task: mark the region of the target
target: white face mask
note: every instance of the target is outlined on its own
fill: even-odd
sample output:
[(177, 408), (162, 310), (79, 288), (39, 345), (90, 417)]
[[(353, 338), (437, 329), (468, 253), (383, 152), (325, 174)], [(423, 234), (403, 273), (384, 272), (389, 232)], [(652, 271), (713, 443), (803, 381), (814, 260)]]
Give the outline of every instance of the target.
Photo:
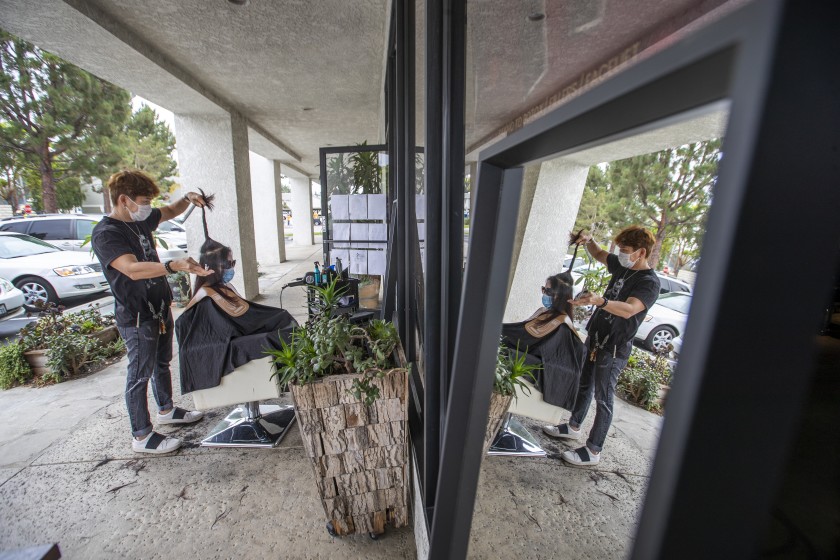
[(634, 253), (624, 253), (620, 251), (617, 254), (619, 262), (623, 267), (628, 268), (632, 268), (639, 260), (631, 260), (630, 256)]
[(129, 214), (133, 221), (143, 221), (147, 219), (150, 215), (152, 211), (152, 208), (150, 204), (144, 205), (140, 205), (133, 201), (134, 200), (128, 199), (137, 207), (137, 211), (132, 211), (127, 207)]

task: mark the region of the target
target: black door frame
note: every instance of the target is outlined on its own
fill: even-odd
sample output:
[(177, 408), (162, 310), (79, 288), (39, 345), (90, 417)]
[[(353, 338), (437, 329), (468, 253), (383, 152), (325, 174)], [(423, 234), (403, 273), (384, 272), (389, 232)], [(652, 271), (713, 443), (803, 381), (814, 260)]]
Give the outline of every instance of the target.
[[(768, 0), (747, 6), (626, 70), (480, 153), (476, 199), (464, 285), (450, 383), (449, 405), (441, 413), (443, 434), (437, 492), (431, 526), (430, 558), (465, 558), (467, 552), (492, 383), (492, 373), (501, 325), (524, 164), (542, 161), (660, 126), (663, 122), (717, 101), (731, 100), (730, 117), (685, 344), (675, 380), (632, 558), (740, 558), (751, 555), (761, 534), (808, 385), (813, 357), (812, 341), (833, 272), (831, 259), (840, 231), (840, 223), (833, 214), (840, 205), (836, 183), (840, 87), (835, 56), (839, 50), (835, 8), (831, 5)], [(789, 277), (767, 267), (793, 254), (812, 264), (813, 289), (797, 295), (795, 305), (781, 305), (790, 291)], [(746, 327), (759, 348), (744, 348), (741, 340)], [(781, 422), (774, 407), (783, 403), (787, 407)]]

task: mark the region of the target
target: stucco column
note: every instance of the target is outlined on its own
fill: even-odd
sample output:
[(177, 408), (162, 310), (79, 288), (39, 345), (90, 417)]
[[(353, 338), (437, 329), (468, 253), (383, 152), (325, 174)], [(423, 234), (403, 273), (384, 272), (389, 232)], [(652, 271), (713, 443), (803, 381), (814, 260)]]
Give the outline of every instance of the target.
[[(251, 192), (247, 126), (245, 119), (238, 114), (225, 117), (186, 115), (175, 114), (175, 124), (178, 135), (178, 150), (181, 181), (186, 191), (197, 191), (200, 187), (207, 193), (216, 195), (215, 210), (206, 212), (210, 237), (232, 248), (237, 264), (233, 285), (244, 297), (250, 299), (258, 296), (258, 284), (254, 226), (254, 215)], [(200, 248), (204, 240), (204, 235), (200, 209), (195, 209), (186, 223), (188, 243), (190, 256), (198, 260)]]
[(250, 152), (250, 167), (253, 204), (254, 227), (256, 240), (256, 257), (259, 264), (264, 265), (275, 265), (285, 261), (285, 246), (283, 234), (281, 189), (280, 184), (279, 162), (267, 159), (255, 153)]
[(314, 230), (313, 228), (311, 182), (309, 178), (300, 178), (290, 177), (290, 183), (292, 199), (291, 204), (293, 239), (296, 245), (310, 245), (314, 244)]
[(515, 260), (513, 277), (505, 313), (504, 322), (523, 321), (540, 306), (540, 288), (548, 276), (562, 271), (562, 265), (567, 248), (568, 234), (573, 228), (586, 182), (589, 166), (566, 162), (558, 159), (540, 164), (539, 169), (526, 168), (514, 254)]

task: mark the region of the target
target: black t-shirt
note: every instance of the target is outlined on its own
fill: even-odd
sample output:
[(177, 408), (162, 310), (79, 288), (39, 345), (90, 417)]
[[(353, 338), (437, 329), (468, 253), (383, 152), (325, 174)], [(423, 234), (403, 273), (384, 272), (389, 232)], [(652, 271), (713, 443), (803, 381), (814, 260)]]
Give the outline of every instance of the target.
[(115, 299), (115, 316), (117, 325), (124, 327), (158, 319), (162, 315), (166, 318), (172, 299), (172, 293), (165, 276), (135, 281), (110, 266), (116, 258), (126, 254), (133, 254), (139, 262), (160, 262), (152, 233), (161, 222), (161, 211), (155, 208), (145, 221), (133, 222), (125, 222), (105, 216), (93, 229), (91, 242), (95, 253), (103, 267), (103, 272), (109, 283)]
[(596, 343), (612, 351), (615, 346), (617, 356), (625, 357), (630, 349), (629, 345), (650, 308), (656, 301), (660, 292), (660, 282), (653, 269), (633, 270), (621, 266), (616, 255), (610, 253), (607, 258), (607, 269), (613, 275), (603, 296), (610, 300), (626, 302), (631, 296), (639, 299), (645, 306), (644, 310), (629, 318), (625, 319), (597, 308), (587, 324), (587, 331), (590, 338), (590, 348)]

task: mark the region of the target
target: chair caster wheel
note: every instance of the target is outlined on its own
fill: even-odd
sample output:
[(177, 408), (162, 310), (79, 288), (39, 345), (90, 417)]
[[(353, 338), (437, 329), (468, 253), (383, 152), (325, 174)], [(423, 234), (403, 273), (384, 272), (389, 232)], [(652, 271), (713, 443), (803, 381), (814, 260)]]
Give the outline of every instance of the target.
[(328, 533), (331, 537), (335, 537), (338, 536), (337, 533), (334, 528), (332, 522), (328, 522), (326, 525), (326, 529)]
[(372, 540), (378, 540), (380, 535), (372, 532), (369, 532), (369, 538)]

